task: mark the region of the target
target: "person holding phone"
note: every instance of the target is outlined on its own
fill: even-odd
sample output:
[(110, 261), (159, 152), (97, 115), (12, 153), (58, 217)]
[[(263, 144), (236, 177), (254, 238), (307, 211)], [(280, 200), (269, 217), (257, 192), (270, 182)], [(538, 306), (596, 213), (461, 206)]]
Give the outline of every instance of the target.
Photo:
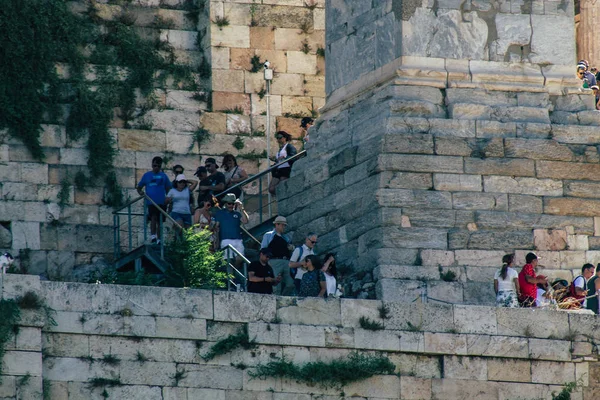
[(278, 285), (283, 278), (281, 273), (275, 277), (273, 270), (269, 264), (269, 260), (272, 254), (270, 249), (266, 248), (261, 248), (259, 255), (259, 260), (251, 262), (248, 268), (248, 292), (266, 294), (273, 294), (273, 287)]

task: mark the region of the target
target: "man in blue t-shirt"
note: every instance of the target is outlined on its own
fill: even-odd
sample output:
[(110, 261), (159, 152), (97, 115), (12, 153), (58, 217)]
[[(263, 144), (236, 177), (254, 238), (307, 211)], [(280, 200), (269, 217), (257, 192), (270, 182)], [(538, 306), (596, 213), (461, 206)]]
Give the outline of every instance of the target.
[[(226, 207), (216, 212), (212, 219), (220, 242), (219, 248), (223, 249), (230, 244), (243, 255), (244, 249), (242, 238), (241, 224), (248, 224), (248, 215), (244, 209), (242, 204), (233, 193), (227, 193), (222, 200)], [(227, 259), (236, 257), (233, 252), (225, 251), (224, 255)]]
[[(163, 160), (159, 156), (153, 158), (152, 163), (152, 170), (145, 173), (137, 186), (137, 190), (140, 195), (144, 194), (143, 188), (146, 187), (146, 193), (162, 210), (166, 212), (166, 207), (165, 202), (166, 194), (172, 187), (171, 182), (167, 176), (161, 169)], [(151, 239), (152, 243), (160, 243), (160, 239), (157, 238), (157, 229), (159, 218), (161, 213), (157, 207), (148, 200), (145, 201), (148, 207), (148, 219), (151, 223)], [(163, 214), (163, 221), (166, 219)]]

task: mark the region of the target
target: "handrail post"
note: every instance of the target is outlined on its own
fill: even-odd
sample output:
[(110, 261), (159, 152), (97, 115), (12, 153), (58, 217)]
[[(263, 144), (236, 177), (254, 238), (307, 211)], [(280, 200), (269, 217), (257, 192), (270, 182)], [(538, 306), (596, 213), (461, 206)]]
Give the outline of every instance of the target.
[(159, 233), (160, 247), (160, 251), (161, 259), (165, 260), (164, 259), (164, 244), (163, 225), (163, 218), (161, 214), (159, 214)]
[(144, 239), (144, 243), (147, 243), (148, 238), (147, 233), (147, 222), (148, 210), (147, 205), (145, 199), (143, 202), (143, 215), (144, 213), (143, 219), (144, 217), (143, 222)]
[(128, 251), (131, 252), (132, 250), (132, 220), (131, 209), (131, 205), (128, 205)]
[(248, 282), (248, 265), (245, 261), (244, 264), (244, 277), (246, 278), (244, 281), (244, 291), (247, 292)]
[(259, 179), (259, 223), (262, 224), (263, 222), (263, 191), (262, 184), (263, 180), (261, 176)]
[(113, 250), (114, 260), (118, 260), (120, 255), (118, 251), (120, 243), (119, 244), (118, 237), (118, 228), (119, 228), (117, 223), (118, 221), (118, 214), (114, 214), (113, 217), (113, 242), (114, 246)]

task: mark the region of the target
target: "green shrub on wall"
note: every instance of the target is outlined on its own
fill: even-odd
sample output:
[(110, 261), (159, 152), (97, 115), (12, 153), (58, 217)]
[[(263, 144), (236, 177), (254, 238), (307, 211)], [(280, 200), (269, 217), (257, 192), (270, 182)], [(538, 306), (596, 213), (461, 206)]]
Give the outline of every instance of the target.
[(114, 141), (109, 128), (117, 110), (126, 128), (132, 119), (140, 117), (158, 103), (152, 92), (157, 80), (163, 84), (170, 75), (177, 86), (192, 90), (197, 89), (196, 78), (191, 67), (175, 63), (174, 51), (168, 43), (141, 38), (134, 27), (135, 17), (124, 2), (121, 15), (106, 21), (100, 18), (93, 2), (89, 3), (87, 12), (79, 15), (71, 11), (66, 0), (4, 0), (0, 9), (0, 83), (0, 129), (7, 129), (12, 136), (21, 139), (36, 159), (43, 160), (44, 156), (40, 141), (41, 123), (66, 123), (68, 139), (77, 140), (87, 136), (89, 155), (88, 164), (92, 178), (103, 176), (112, 169), (115, 154)]

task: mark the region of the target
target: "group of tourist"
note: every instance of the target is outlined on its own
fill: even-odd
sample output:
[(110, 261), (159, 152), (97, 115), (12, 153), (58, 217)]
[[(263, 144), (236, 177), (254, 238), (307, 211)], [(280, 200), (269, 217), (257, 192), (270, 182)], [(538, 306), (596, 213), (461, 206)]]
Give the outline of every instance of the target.
[[(226, 259), (237, 258), (229, 249), (229, 245), (243, 255), (245, 251), (242, 239), (242, 225), (249, 221), (242, 202), (244, 194), (239, 184), (248, 178), (247, 172), (238, 165), (235, 157), (227, 153), (219, 166), (215, 158), (210, 157), (195, 171), (196, 180), (186, 179), (184, 167), (177, 164), (171, 169), (175, 178), (171, 181), (162, 169), (163, 159), (157, 156), (152, 159), (152, 170), (145, 173), (136, 187), (140, 195), (147, 194), (147, 216), (151, 226), (151, 243), (161, 243), (158, 233), (159, 217), (164, 221), (167, 212), (181, 228), (195, 227), (210, 230), (213, 250), (225, 250)], [(251, 263), (248, 269), (248, 291), (259, 293), (273, 293), (274, 287), (280, 295), (315, 296), (322, 297), (341, 296), (341, 288), (337, 284), (337, 272), (334, 254), (328, 254), (321, 260), (313, 251), (318, 239), (315, 233), (309, 233), (302, 244), (295, 247), (286, 233), (287, 219), (279, 215), (274, 221), (274, 229), (264, 235), (258, 260)], [(285, 161), (297, 154), (297, 150), (291, 143), (292, 136), (283, 130), (274, 135), (280, 147), (274, 161), (277, 166), (273, 171), (269, 191), (274, 194), (278, 184), (290, 177), (293, 160)], [(305, 133), (303, 140), (308, 143), (308, 130), (313, 124), (312, 118), (307, 117), (301, 120), (301, 126)]]
[(291, 244), (291, 239), (284, 232), (288, 222), (284, 216), (278, 216), (274, 221), (274, 229), (263, 236), (260, 253), (259, 260), (251, 263), (248, 269), (248, 291), (258, 293), (273, 294), (276, 289), (276, 294), (285, 295), (294, 295), (302, 297), (340, 297), (342, 293), (341, 286), (337, 286), (337, 272), (335, 256), (332, 252), (327, 254), (321, 259), (315, 254), (314, 247), (317, 243), (318, 238), (315, 233), (308, 233), (305, 238), (304, 243), (296, 247)]
[(575, 309), (586, 308), (598, 315), (599, 311), (598, 295), (600, 291), (600, 263), (597, 268), (592, 264), (584, 264), (579, 275), (570, 283), (564, 279), (557, 279), (550, 284), (546, 276), (537, 274), (538, 258), (534, 253), (528, 253), (525, 259), (526, 263), (518, 274), (514, 267), (514, 255), (508, 254), (503, 257), (501, 269), (496, 272), (494, 278), (494, 287), (496, 294), (496, 306), (501, 307), (542, 307), (552, 305), (562, 309)]
[(600, 88), (597, 83), (600, 79), (600, 71), (595, 67), (589, 67), (589, 62), (586, 60), (580, 60), (577, 65), (576, 74), (578, 79), (582, 80), (582, 88), (586, 89), (590, 89), (593, 91), (595, 98), (595, 109), (600, 111)]

